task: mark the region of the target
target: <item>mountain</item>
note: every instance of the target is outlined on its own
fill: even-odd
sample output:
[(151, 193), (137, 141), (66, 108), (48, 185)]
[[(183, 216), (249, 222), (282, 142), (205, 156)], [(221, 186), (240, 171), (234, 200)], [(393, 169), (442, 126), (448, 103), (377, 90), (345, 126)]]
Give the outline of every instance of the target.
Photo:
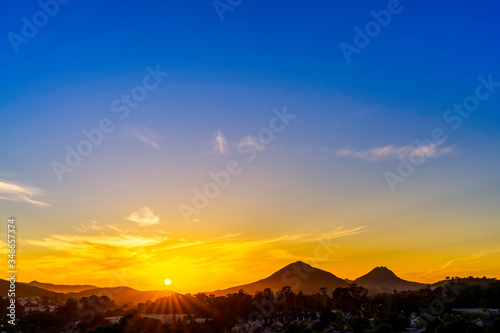
[(117, 305), (121, 305), (126, 304), (130, 302), (135, 303), (144, 303), (149, 300), (153, 302), (160, 298), (172, 295), (178, 293), (171, 291), (167, 290), (157, 291), (141, 291), (128, 287), (115, 287), (111, 288), (100, 288), (85, 290), (77, 293), (73, 292), (67, 293), (65, 295), (66, 297), (71, 298), (78, 300), (84, 297), (88, 297), (93, 295), (100, 296), (106, 296), (114, 300)]
[(405, 280), (398, 277), (392, 271), (385, 267), (381, 266), (382, 267), (377, 267), (368, 273), (354, 280), (354, 283), (364, 287), (369, 290), (371, 294), (381, 293), (386, 292), (392, 292), (395, 290), (399, 291), (408, 290), (414, 290), (425, 286), (425, 284), (418, 283)]
[[(63, 294), (29, 285), (24, 283), (16, 282), (16, 287), (15, 292), (16, 298), (23, 297), (28, 297), (45, 296), (53, 298), (57, 297), (61, 299), (65, 298)], [(0, 279), (0, 297), (7, 297), (10, 287), (10, 282), (6, 280)]]
[(332, 292), (338, 287), (349, 287), (347, 282), (326, 271), (313, 267), (301, 261), (296, 262), (288, 265), (274, 273), (268, 277), (255, 282), (222, 290), (218, 290), (207, 294), (213, 294), (217, 296), (224, 296), (230, 293), (235, 293), (242, 289), (249, 294), (253, 295), (258, 291), (262, 291), (267, 288), (276, 291), (280, 290), (285, 286), (290, 286), (296, 293), (300, 290), (305, 294), (314, 294), (319, 292), (320, 288), (326, 287), (328, 294)]
[(69, 292), (78, 293), (86, 290), (93, 289), (98, 289), (99, 287), (91, 285), (57, 285), (49, 283), (41, 283), (37, 281), (33, 281), (28, 284), (28, 285), (51, 291), (62, 293), (71, 293)]
[[(53, 299), (57, 299), (64, 301), (71, 298), (79, 300), (83, 297), (88, 297), (93, 295), (100, 296), (106, 296), (114, 300), (117, 305), (122, 305), (130, 302), (137, 303), (141, 302), (154, 301), (159, 298), (169, 296), (177, 293), (169, 290), (155, 291), (141, 291), (126, 287), (100, 288), (89, 285), (58, 285), (42, 283), (34, 281), (30, 283), (16, 283), (16, 298), (25, 297), (47, 296)], [(7, 297), (9, 289), (10, 282), (6, 280), (0, 279), (0, 297)], [(49, 288), (57, 290), (71, 289), (82, 291), (65, 293), (52, 291)], [(92, 289), (80, 290), (88, 287), (94, 288)], [(37, 286), (48, 286), (48, 288), (42, 288)]]

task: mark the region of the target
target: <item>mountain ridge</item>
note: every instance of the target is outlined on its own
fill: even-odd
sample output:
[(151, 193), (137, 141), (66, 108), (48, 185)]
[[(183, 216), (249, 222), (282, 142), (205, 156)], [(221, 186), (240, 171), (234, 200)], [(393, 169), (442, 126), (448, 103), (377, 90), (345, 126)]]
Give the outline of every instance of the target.
[(285, 286), (290, 286), (295, 292), (301, 291), (306, 294), (313, 294), (319, 291), (320, 288), (326, 287), (329, 293), (339, 287), (348, 287), (347, 282), (331, 273), (309, 265), (301, 261), (298, 261), (285, 266), (269, 276), (263, 279), (250, 283), (232, 287), (208, 293), (218, 296), (224, 295), (231, 293), (237, 292), (241, 289), (250, 294), (269, 288), (273, 291), (281, 290)]
[(381, 293), (386, 292), (400, 291), (407, 290), (413, 290), (418, 289), (427, 285), (422, 283), (409, 281), (399, 278), (393, 271), (384, 266), (376, 267), (366, 274), (354, 280), (354, 284), (355, 283), (368, 289), (371, 294)]
[[(314, 294), (319, 292), (320, 288), (326, 288), (329, 294), (339, 287), (347, 287), (353, 283), (368, 289), (371, 294), (407, 290), (414, 290), (426, 286), (427, 284), (409, 281), (400, 278), (392, 271), (384, 266), (376, 267), (366, 274), (353, 280), (339, 278), (332, 273), (310, 265), (302, 261), (296, 261), (285, 266), (268, 276), (253, 282), (204, 293), (222, 296), (237, 292), (241, 289), (252, 295), (259, 291), (263, 291), (268, 288), (275, 292), (289, 285), (294, 292), (301, 291), (306, 294)], [(79, 299), (93, 295), (110, 297), (118, 304), (125, 304), (131, 302), (145, 302), (149, 300), (153, 301), (159, 298), (179, 293), (174, 291), (166, 290), (140, 291), (130, 287), (119, 287), (103, 288), (91, 285), (61, 285), (32, 281), (28, 283), (17, 283), (24, 286), (19, 290), (18, 297), (48, 296), (53, 298), (57, 295), (66, 299), (71, 298)], [(8, 281), (2, 280), (1, 285), (7, 285)]]
[(55, 292), (67, 293), (72, 292), (78, 293), (79, 292), (91, 289), (94, 289), (101, 288), (93, 285), (60, 285), (49, 283), (42, 283), (35, 280), (28, 283), (26, 284), (28, 285)]

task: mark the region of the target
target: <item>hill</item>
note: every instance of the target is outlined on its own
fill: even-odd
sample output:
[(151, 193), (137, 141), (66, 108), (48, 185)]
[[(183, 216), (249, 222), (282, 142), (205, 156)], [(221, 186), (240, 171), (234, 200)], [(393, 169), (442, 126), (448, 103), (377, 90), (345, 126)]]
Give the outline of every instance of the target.
[(64, 294), (69, 298), (72, 298), (78, 300), (84, 297), (88, 297), (93, 295), (100, 296), (106, 296), (114, 300), (117, 305), (121, 305), (129, 303), (144, 303), (149, 300), (154, 302), (159, 298), (169, 296), (177, 293), (172, 291), (167, 290), (157, 291), (141, 291), (128, 287), (114, 287), (112, 288), (99, 288), (86, 290), (76, 293), (72, 292)]
[[(55, 299), (55, 298), (64, 299), (66, 298), (63, 294), (48, 290), (32, 286), (28, 284), (17, 282), (16, 285), (16, 291), (15, 289), (16, 298), (25, 297), (32, 297), (41, 296), (39, 297), (46, 296)], [(0, 279), (0, 297), (7, 297), (10, 286), (10, 282), (6, 280)]]
[(414, 282), (408, 281), (400, 278), (392, 271), (385, 267), (381, 266), (382, 267), (377, 267), (368, 273), (354, 280), (354, 284), (355, 283), (368, 289), (371, 294), (381, 293), (386, 292), (392, 292), (395, 290), (399, 291), (408, 290), (414, 290), (425, 286), (425, 284)]
[(98, 289), (99, 287), (91, 285), (59, 285), (48, 283), (42, 283), (37, 281), (33, 281), (28, 284), (28, 285), (55, 292), (62, 293), (69, 293), (71, 292), (76, 293), (92, 289)]
[(290, 286), (296, 293), (300, 290), (305, 294), (314, 294), (319, 292), (320, 288), (326, 287), (328, 294), (332, 292), (338, 287), (348, 287), (348, 283), (329, 272), (313, 267), (301, 261), (297, 261), (282, 268), (268, 277), (255, 282), (243, 285), (237, 286), (222, 290), (217, 290), (209, 294), (213, 294), (217, 296), (224, 296), (228, 294), (237, 292), (242, 289), (249, 294), (253, 295), (258, 291), (262, 291), (268, 287), (273, 291), (279, 291), (285, 286)]
[[(169, 296), (176, 293), (168, 290), (156, 291), (141, 291), (126, 287), (100, 288), (93, 286), (89, 286), (95, 288), (75, 292), (61, 293), (38, 287), (35, 285), (49, 285), (49, 287), (58, 290), (62, 290), (66, 288), (76, 290), (86, 288), (86, 286), (57, 285), (41, 283), (34, 281), (28, 284), (16, 282), (16, 298), (27, 297), (46, 296), (54, 300), (64, 301), (71, 298), (79, 300), (83, 297), (88, 297), (93, 295), (100, 296), (106, 296), (114, 300), (117, 305), (122, 305), (130, 302), (134, 303), (145, 302), (149, 300), (154, 301), (159, 298)], [(0, 279), (0, 297), (7, 297), (9, 288), (10, 282), (6, 280)]]

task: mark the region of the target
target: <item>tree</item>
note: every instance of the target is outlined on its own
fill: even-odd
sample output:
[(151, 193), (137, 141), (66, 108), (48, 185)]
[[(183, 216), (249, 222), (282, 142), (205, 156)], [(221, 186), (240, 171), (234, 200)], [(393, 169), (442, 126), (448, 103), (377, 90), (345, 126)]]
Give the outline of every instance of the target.
[(500, 317), (499, 317), (495, 319), (492, 323), (490, 327), (490, 330), (493, 332), (500, 332)]
[(56, 315), (62, 319), (62, 320), (67, 322), (72, 321), (76, 321), (78, 317), (77, 315), (78, 303), (76, 300), (72, 299), (68, 299), (64, 305), (57, 308)]
[(391, 325), (387, 324), (380, 324), (371, 332), (376, 333), (391, 333), (394, 331)]

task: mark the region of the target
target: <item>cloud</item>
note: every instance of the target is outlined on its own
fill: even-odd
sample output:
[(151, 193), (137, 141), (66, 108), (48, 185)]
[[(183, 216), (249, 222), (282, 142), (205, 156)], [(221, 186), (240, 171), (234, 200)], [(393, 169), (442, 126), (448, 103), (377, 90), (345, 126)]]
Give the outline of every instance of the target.
[(367, 231), (365, 226), (356, 227), (351, 229), (344, 229), (343, 225), (336, 228), (336, 229), (329, 232), (323, 234), (318, 237), (318, 240), (331, 239), (345, 237), (358, 234)]
[(468, 275), (472, 275), (476, 271), (480, 274), (485, 271), (485, 269), (488, 265), (483, 262), (498, 262), (500, 255), (500, 248), (493, 248), (495, 249), (484, 250), (461, 257), (456, 258), (448, 261), (440, 267), (438, 268), (426, 271), (416, 277), (417, 280), (423, 279), (433, 281), (437, 279), (441, 279), (448, 274), (452, 276), (457, 274)]
[(163, 138), (160, 135), (154, 131), (149, 129), (145, 127), (141, 128), (131, 127), (127, 127), (125, 130), (127, 136), (138, 139), (139, 140), (144, 143), (157, 149), (161, 149), (157, 141)]
[(257, 144), (257, 138), (249, 135), (245, 137), (239, 142), (238, 147), (255, 147)]
[(220, 130), (215, 134), (214, 139), (214, 148), (213, 150), (215, 154), (223, 155), (228, 153), (228, 146), (227, 141), (221, 131)]
[(81, 227), (79, 227), (75, 228), (79, 231), (84, 232), (88, 230), (91, 230), (102, 231), (107, 229), (117, 231), (121, 231), (121, 230), (118, 226), (107, 224), (103, 226), (98, 221), (90, 220), (81, 223)]
[(339, 149), (336, 154), (341, 157), (345, 156), (349, 156), (373, 162), (389, 158), (408, 157), (413, 151), (416, 155), (416, 158), (420, 158), (421, 153), (430, 158), (436, 158), (446, 154), (452, 153), (454, 149), (453, 146), (440, 147), (440, 144), (434, 143), (423, 146), (410, 145), (404, 146), (400, 146), (392, 145), (377, 147), (362, 151), (358, 151), (348, 148)]
[(94, 251), (99, 250), (116, 248), (117, 249), (134, 249), (156, 245), (161, 243), (167, 239), (166, 237), (147, 237), (136, 235), (124, 234), (113, 236), (103, 234), (94, 236), (74, 235), (52, 235), (51, 237), (43, 238), (40, 240), (25, 240), (29, 244), (54, 249), (60, 251), (65, 251), (72, 252), (76, 251), (80, 253), (87, 252), (91, 254)]
[(154, 214), (150, 208), (146, 207), (140, 207), (138, 211), (132, 213), (126, 218), (130, 221), (138, 223), (143, 226), (147, 226), (157, 224), (160, 222), (159, 217), (155, 215)]
[(41, 190), (41, 189), (21, 184), (10, 183), (0, 180), (0, 199), (16, 202), (24, 202), (39, 206), (53, 206), (49, 204), (41, 201), (37, 197), (44, 195), (45, 191)]
[(37, 274), (42, 272), (50, 277), (51, 269), (55, 269), (60, 272), (64, 271), (66, 275), (77, 279), (79, 275), (94, 271), (96, 276), (100, 275), (104, 277), (109, 276), (109, 272), (119, 268), (138, 267), (155, 259), (155, 253), (151, 250), (169, 240), (164, 236), (145, 236), (127, 233), (116, 234), (112, 235), (102, 233), (91, 236), (83, 234), (63, 235), (53, 235), (39, 239), (32, 239), (22, 240), (27, 244), (45, 248), (51, 251), (50, 255), (32, 259), (43, 266), (36, 269)]
[(305, 242), (309, 242), (316, 241), (320, 242), (323, 244), (330, 242), (329, 245), (336, 248), (339, 244), (331, 242), (334, 239), (351, 236), (354, 235), (365, 232), (367, 231), (366, 226), (361, 226), (350, 229), (344, 229), (344, 226), (340, 226), (335, 229), (324, 233), (317, 233), (317, 232), (305, 234), (300, 236), (301, 241)]
[(100, 226), (99, 225), (97, 221), (89, 220), (91, 221), (83, 222), (81, 223), (81, 227), (84, 229), (101, 230), (103, 230), (104, 229)]
[(271, 249), (267, 251), (268, 259), (275, 260), (287, 260), (291, 262), (294, 261), (303, 261), (312, 265), (318, 262), (334, 262), (347, 261), (346, 259), (334, 258), (329, 257), (313, 256), (306, 257), (301, 255), (296, 255), (289, 251), (281, 249)]

